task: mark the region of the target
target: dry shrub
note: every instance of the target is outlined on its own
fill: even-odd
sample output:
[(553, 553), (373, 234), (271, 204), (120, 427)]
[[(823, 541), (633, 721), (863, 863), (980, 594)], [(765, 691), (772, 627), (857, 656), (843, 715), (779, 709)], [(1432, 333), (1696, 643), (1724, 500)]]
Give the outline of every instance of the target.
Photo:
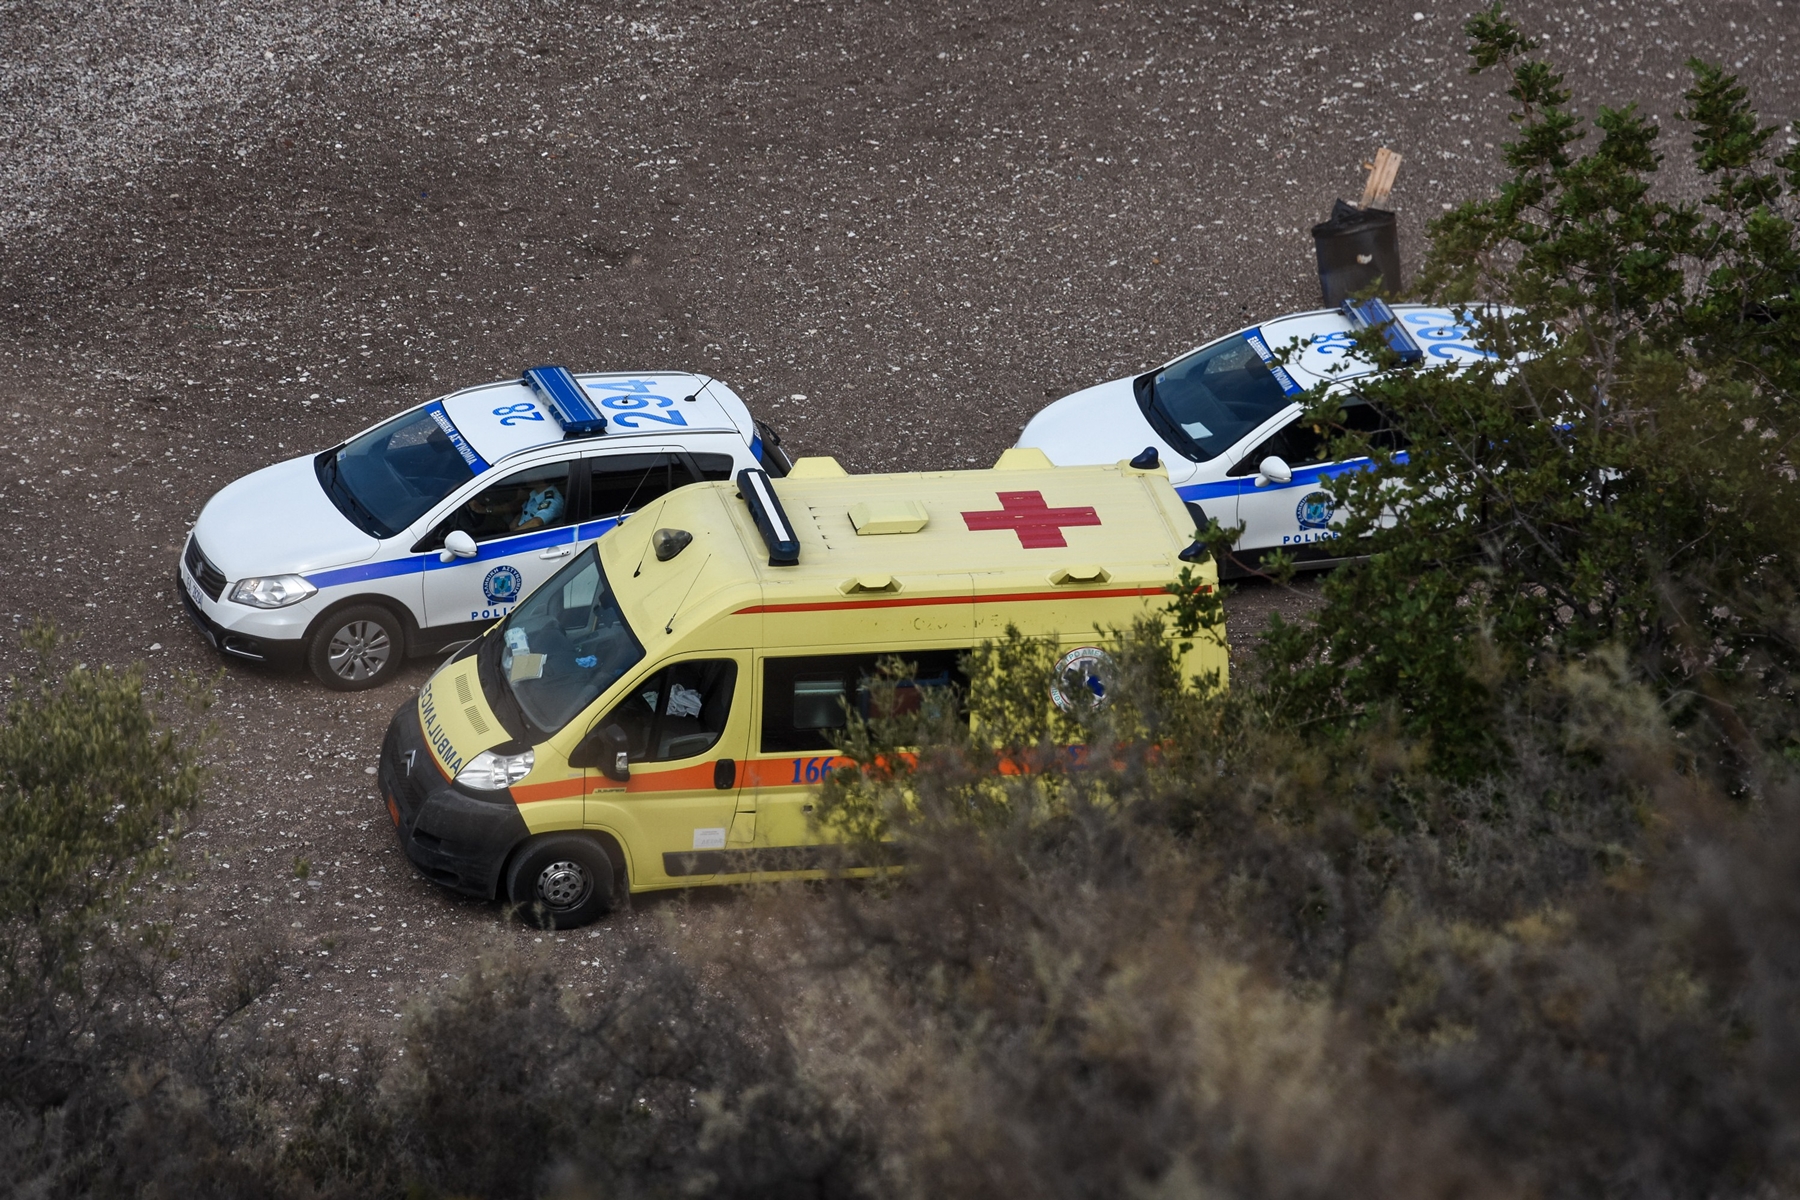
[(694, 971), (664, 951), (641, 945), (627, 958), (617, 990), (591, 1001), (571, 996), (545, 958), (485, 964), (413, 1019), (379, 1107), (392, 1126), (393, 1166), (413, 1187), (444, 1195), (515, 1196), (821, 1196), (851, 1194), (859, 1165), (857, 1144), (793, 1070), (790, 1043), (781, 1030), (729, 992), (702, 987)]
[[(13, 1191), (40, 1196), (1055, 1196), (1770, 1196), (1799, 1187), (1793, 1130), (1800, 1127), (1800, 792), (1786, 758), (1709, 763), (1718, 745), (1674, 727), (1617, 653), (1574, 658), (1509, 696), (1493, 729), (1509, 767), (1469, 783), (1442, 779), (1397, 723), (1372, 720), (1338, 738), (1298, 738), (1254, 689), (1205, 696), (1178, 688), (1160, 630), (1145, 626), (1114, 638), (1114, 704), (1083, 721), (1084, 758), (1059, 751), (1060, 731), (1032, 707), (1049, 654), (1018, 637), (988, 651), (1012, 676), (977, 696), (973, 724), (948, 702), (852, 727), (854, 767), (830, 781), (821, 807), (850, 831), (889, 838), (908, 870), (891, 878), (755, 888), (630, 945), (605, 994), (577, 997), (559, 979), (553, 954), (488, 963), (411, 1015), (398, 1053), (350, 1061), (284, 1043), (256, 1026), (252, 1004), (272, 964), (223, 945), (198, 974), (215, 992), (181, 994), (165, 971), (171, 942), (132, 951), (119, 939), (83, 964), (109, 1019), (55, 1097), (6, 1096), (0, 1146)], [(1791, 738), (1793, 714), (1760, 713), (1776, 744)]]
[(1149, 835), (1130, 851), (1138, 869), (1108, 877), (1097, 855), (1020, 856), (988, 844), (912, 848), (918, 868), (893, 895), (843, 891), (822, 902), (796, 897), (770, 905), (794, 951), (779, 967), (732, 961), (732, 978), (755, 974), (768, 994), (789, 996), (790, 1028), (807, 1079), (851, 1109), (880, 1148), (880, 1192), (896, 1196), (1322, 1195), (1361, 1191), (1398, 1195), (1480, 1194), (1486, 1189), (1459, 1149), (1455, 1121), (1429, 1113), (1421, 1094), (1393, 1084), (1329, 1002), (1294, 993), (1216, 949), (1205, 929), (1201, 893), (1176, 849)]
[[(411, 1014), (395, 1053), (308, 1051), (257, 1025), (253, 1003), (273, 966), (246, 947), (104, 942), (82, 966), (95, 1036), (53, 1097), (6, 1096), (0, 1157), (18, 1194), (171, 1197), (1149, 1196), (1765, 1196), (1799, 1186), (1793, 1130), (1800, 1127), (1799, 795), (1785, 757), (1714, 769), (1715, 744), (1675, 728), (1617, 653), (1571, 660), (1510, 695), (1494, 726), (1509, 767), (1469, 783), (1443, 779), (1398, 722), (1373, 719), (1341, 737), (1299, 737), (1255, 688), (1207, 696), (1178, 688), (1160, 630), (1145, 626), (1114, 638), (1113, 704), (1083, 721), (1084, 757), (1057, 748), (1068, 733), (1041, 712), (1047, 648), (1016, 637), (985, 652), (1006, 676), (976, 695), (973, 725), (949, 702), (852, 727), (853, 768), (830, 781), (821, 807), (852, 833), (889, 838), (908, 870), (887, 878), (754, 888), (633, 940), (604, 994), (574, 995), (547, 955), (488, 963)], [(182, 992), (167, 969), (175, 951), (214, 957), (187, 965), (211, 990)], [(1756, 718), (1783, 745), (1794, 717), (1762, 711)], [(1719, 782), (1757, 778), (1747, 794)]]
[[(878, 1152), (874, 1190), (897, 1196), (1071, 1195), (1536, 1194), (1748, 1195), (1792, 1179), (1796, 975), (1794, 877), (1800, 866), (1800, 800), (1777, 781), (1748, 810), (1719, 792), (1649, 694), (1607, 653), (1561, 667), (1508, 702), (1498, 727), (1513, 768), (1468, 784), (1444, 781), (1391, 725), (1306, 744), (1244, 697), (1191, 704), (1162, 689), (1161, 640), (1139, 629), (1113, 644), (1136, 713), (1090, 721), (1085, 767), (1050, 753), (1041, 729), (995, 717), (968, 728), (940, 712), (853, 729), (860, 769), (833, 780), (824, 807), (852, 829), (887, 831), (909, 864), (899, 879), (767, 894), (753, 921), (769, 931), (752, 955), (703, 932), (684, 952), (724, 966), (724, 990), (782, 1020), (805, 1079), (841, 1104)], [(994, 777), (994, 762), (1031, 758), (1037, 773)]]

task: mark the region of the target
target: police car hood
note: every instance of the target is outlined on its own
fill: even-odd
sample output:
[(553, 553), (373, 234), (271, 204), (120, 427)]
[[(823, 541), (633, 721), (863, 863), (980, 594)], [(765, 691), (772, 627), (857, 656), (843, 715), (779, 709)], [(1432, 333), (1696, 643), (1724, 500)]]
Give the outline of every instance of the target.
[(1102, 464), (1135, 458), (1148, 447), (1156, 448), (1161, 461), (1173, 471), (1188, 461), (1158, 436), (1140, 410), (1133, 387), (1133, 377), (1126, 377), (1079, 391), (1047, 405), (1029, 421), (1016, 443), (1020, 446), (1041, 448), (1058, 466)]
[[(684, 372), (643, 372), (639, 373), (581, 374), (574, 376), (608, 422), (608, 433), (652, 433), (677, 436), (693, 430), (738, 431), (747, 444), (756, 433), (749, 412), (737, 395), (716, 380)], [(445, 397), (438, 402), (458, 433), (489, 464), (516, 452), (564, 439), (563, 431), (536, 392), (518, 379), (470, 388)]]
[(231, 582), (247, 577), (307, 572), (326, 567), (362, 561), (375, 553), (380, 543), (350, 523), (325, 494), (317, 478), (313, 456), (303, 456), (265, 468), (230, 483), (209, 500), (195, 524), (194, 535), (206, 555)]

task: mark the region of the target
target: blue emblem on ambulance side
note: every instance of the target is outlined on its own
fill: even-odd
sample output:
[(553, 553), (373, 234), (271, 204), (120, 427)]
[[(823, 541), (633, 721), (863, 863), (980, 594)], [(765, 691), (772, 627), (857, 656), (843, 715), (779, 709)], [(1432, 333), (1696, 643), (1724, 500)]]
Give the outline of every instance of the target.
[(1318, 529), (1327, 528), (1334, 513), (1335, 503), (1329, 492), (1315, 491), (1304, 496), (1296, 507), (1296, 519), (1301, 530)]
[(1087, 646), (1068, 651), (1056, 664), (1050, 688), (1051, 698), (1058, 708), (1067, 713), (1092, 712), (1107, 703), (1107, 685), (1116, 673), (1113, 658), (1099, 647)]
[(484, 594), (489, 603), (497, 605), (515, 603), (518, 599), (522, 584), (522, 577), (519, 571), (512, 566), (500, 565), (489, 571), (483, 580), (482, 586)]

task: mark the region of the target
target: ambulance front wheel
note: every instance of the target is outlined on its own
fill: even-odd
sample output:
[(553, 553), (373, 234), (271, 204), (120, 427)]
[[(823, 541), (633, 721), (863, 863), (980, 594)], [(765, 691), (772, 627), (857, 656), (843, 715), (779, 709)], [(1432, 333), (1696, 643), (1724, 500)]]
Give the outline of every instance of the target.
[(329, 615), (313, 635), (306, 658), (316, 679), (334, 690), (356, 691), (375, 687), (394, 677), (405, 658), (405, 628), (394, 612), (377, 604), (354, 605)]
[(567, 929), (587, 924), (610, 910), (614, 889), (614, 870), (608, 855), (593, 839), (577, 834), (551, 834), (529, 841), (515, 858), (507, 876), (507, 896), (527, 920), (546, 928)]

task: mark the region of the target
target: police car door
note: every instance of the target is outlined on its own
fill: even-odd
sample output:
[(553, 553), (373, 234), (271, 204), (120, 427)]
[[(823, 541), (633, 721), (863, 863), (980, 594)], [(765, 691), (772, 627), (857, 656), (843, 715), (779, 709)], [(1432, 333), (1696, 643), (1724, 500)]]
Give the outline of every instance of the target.
[[(1338, 535), (1332, 526), (1341, 523), (1332, 495), (1322, 486), (1331, 476), (1368, 465), (1366, 456), (1334, 461), (1327, 457), (1330, 437), (1340, 432), (1307, 422), (1303, 415), (1294, 418), (1261, 441), (1228, 472), (1246, 481), (1238, 496), (1238, 519), (1246, 526), (1238, 547), (1244, 551), (1282, 549), (1302, 560), (1342, 556), (1342, 548), (1331, 545)], [(1368, 435), (1374, 444), (1398, 449), (1398, 440), (1378, 410), (1356, 395), (1342, 396), (1344, 429)], [(1265, 458), (1280, 457), (1292, 473), (1288, 481), (1269, 480), (1260, 487), (1253, 484)]]
[[(516, 603), (562, 567), (575, 549), (575, 519), (584, 481), (568, 459), (519, 469), (461, 499), (413, 549), (422, 557), (426, 622), (438, 637), (472, 636), (491, 622), (506, 615)], [(460, 530), (475, 543), (476, 555), (441, 561), (446, 537)]]

